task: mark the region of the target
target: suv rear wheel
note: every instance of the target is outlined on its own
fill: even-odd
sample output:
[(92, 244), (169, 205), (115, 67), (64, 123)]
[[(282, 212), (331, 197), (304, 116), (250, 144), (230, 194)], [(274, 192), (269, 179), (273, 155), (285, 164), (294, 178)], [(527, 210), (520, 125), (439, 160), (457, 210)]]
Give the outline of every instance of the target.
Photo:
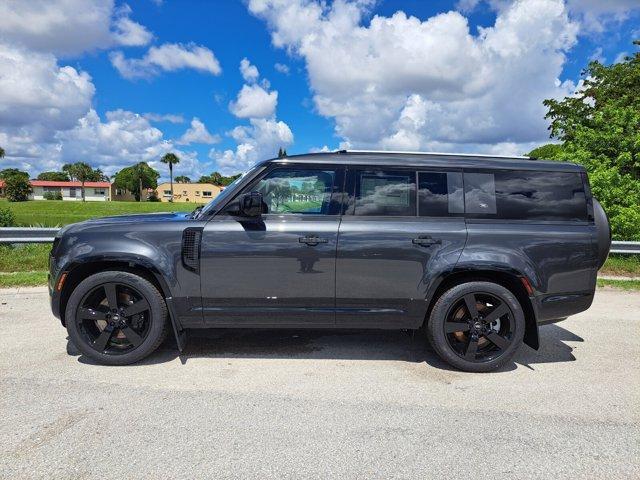
[(77, 348), (85, 355), (100, 363), (110, 365), (124, 365), (136, 362), (153, 352), (163, 342), (167, 332), (167, 309), (164, 299), (154, 285), (144, 278), (128, 272), (116, 271), (108, 271), (95, 274), (82, 281), (71, 294), (66, 308), (65, 321), (70, 338)]
[(431, 344), (440, 357), (451, 365), (459, 369), (472, 372), (485, 372), (494, 370), (502, 366), (511, 359), (522, 343), (525, 329), (525, 322), (523, 310), (515, 296), (503, 286), (489, 282), (469, 282), (455, 286), (442, 294), (432, 309), (427, 327), (427, 335)]

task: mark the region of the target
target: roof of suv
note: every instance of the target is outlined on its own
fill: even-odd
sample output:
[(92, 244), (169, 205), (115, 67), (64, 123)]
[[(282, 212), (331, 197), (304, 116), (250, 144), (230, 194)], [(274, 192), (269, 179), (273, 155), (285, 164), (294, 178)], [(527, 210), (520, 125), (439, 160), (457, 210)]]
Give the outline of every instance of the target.
[(326, 163), (352, 165), (384, 165), (395, 164), (399, 166), (420, 167), (443, 167), (505, 169), (511, 169), (585, 172), (584, 167), (573, 163), (531, 159), (527, 157), (472, 154), (408, 152), (372, 151), (344, 151), (312, 153), (288, 156), (284, 158), (274, 158), (267, 162)]

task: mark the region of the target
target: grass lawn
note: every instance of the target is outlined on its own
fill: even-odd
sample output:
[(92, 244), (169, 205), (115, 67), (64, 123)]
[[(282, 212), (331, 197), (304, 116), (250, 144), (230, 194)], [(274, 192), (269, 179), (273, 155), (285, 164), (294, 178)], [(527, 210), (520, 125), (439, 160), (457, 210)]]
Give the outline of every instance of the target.
[(602, 275), (627, 276), (640, 276), (640, 255), (610, 255), (600, 272)]
[(0, 272), (0, 288), (4, 288), (28, 286), (43, 286), (47, 284), (47, 271), (25, 271), (23, 272), (14, 272), (10, 273), (4, 272)]
[(597, 282), (598, 287), (610, 287), (625, 290), (640, 290), (640, 280), (624, 280), (602, 279), (598, 279)]
[(8, 208), (12, 210), (16, 217), (17, 226), (34, 226), (51, 227), (62, 226), (92, 218), (122, 214), (179, 211), (191, 211), (200, 204), (191, 203), (135, 202), (119, 202), (115, 201), (103, 202), (59, 201), (40, 200), (21, 202), (9, 202), (5, 200), (0, 200), (0, 208)]

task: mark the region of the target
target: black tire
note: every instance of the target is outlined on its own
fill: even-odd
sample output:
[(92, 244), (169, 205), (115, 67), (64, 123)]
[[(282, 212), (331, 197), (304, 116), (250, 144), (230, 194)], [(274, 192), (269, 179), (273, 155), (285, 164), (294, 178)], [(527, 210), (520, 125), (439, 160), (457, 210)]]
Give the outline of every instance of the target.
[[(82, 281), (73, 291), (68, 301), (65, 316), (65, 322), (70, 339), (81, 353), (101, 364), (110, 365), (125, 365), (137, 362), (155, 351), (166, 337), (168, 328), (168, 317), (166, 304), (163, 297), (154, 285), (144, 278), (129, 272), (117, 271), (105, 271), (91, 276)], [(111, 297), (118, 307), (118, 312), (113, 312), (107, 288), (113, 288), (114, 293)], [(133, 305), (140, 305), (145, 310), (128, 315), (137, 308)], [(105, 298), (98, 304), (103, 294)], [(98, 347), (104, 343), (105, 348)]]
[[(478, 281), (460, 284), (444, 292), (437, 300), (431, 312), (427, 326), (427, 338), (436, 352), (445, 362), (458, 369), (471, 372), (488, 372), (500, 368), (512, 358), (522, 343), (525, 330), (525, 319), (521, 305), (511, 291), (500, 285), (489, 282)], [(475, 307), (475, 318), (468, 312)]]

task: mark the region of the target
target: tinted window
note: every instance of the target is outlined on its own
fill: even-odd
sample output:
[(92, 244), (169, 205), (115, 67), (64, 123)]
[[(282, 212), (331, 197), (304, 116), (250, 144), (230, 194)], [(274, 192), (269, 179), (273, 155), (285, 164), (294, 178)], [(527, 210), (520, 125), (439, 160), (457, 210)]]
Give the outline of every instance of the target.
[(262, 193), (263, 199), (267, 206), (267, 213), (286, 214), (328, 214), (335, 176), (335, 171), (331, 170), (297, 169), (283, 169), (273, 170), (259, 181), (252, 190)]
[(419, 186), (418, 191), (418, 214), (421, 216), (429, 216), (442, 217), (464, 213), (463, 187), (462, 176), (461, 172), (419, 172), (418, 177)]
[(586, 197), (580, 173), (537, 171), (497, 171), (493, 173), (465, 173), (465, 195), (466, 211), (470, 216), (491, 218), (572, 221), (585, 221), (587, 217)]
[(356, 215), (371, 216), (375, 215), (388, 216), (416, 216), (415, 189), (415, 172), (385, 170), (383, 171), (355, 171), (355, 204), (353, 212)]

